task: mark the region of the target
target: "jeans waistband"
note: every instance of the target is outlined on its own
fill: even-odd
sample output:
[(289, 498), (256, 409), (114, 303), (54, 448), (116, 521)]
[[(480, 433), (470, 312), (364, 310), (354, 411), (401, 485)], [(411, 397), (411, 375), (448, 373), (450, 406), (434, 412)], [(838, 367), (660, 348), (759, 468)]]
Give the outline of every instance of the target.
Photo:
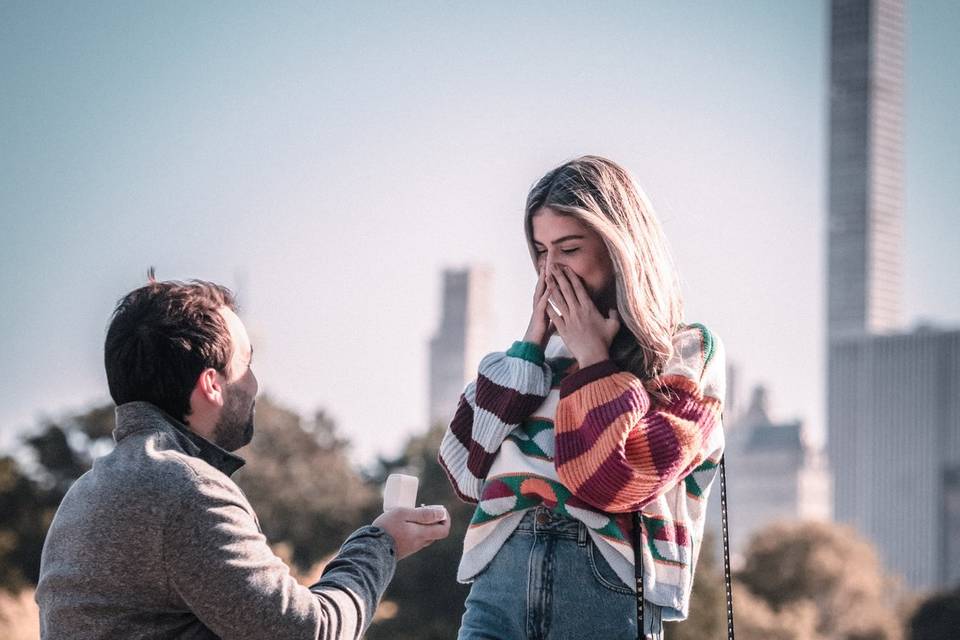
[(517, 531), (577, 540), (581, 545), (586, 544), (588, 537), (587, 527), (581, 522), (568, 516), (553, 511), (543, 506), (538, 506), (527, 511), (516, 528)]

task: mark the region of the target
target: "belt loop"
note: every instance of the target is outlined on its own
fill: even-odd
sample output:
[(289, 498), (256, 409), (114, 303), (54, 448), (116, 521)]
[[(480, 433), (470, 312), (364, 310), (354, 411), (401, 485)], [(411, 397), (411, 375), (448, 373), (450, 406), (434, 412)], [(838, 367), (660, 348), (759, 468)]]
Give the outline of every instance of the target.
[(586, 526), (583, 522), (578, 522), (578, 545), (581, 547), (585, 547), (587, 542), (588, 535)]

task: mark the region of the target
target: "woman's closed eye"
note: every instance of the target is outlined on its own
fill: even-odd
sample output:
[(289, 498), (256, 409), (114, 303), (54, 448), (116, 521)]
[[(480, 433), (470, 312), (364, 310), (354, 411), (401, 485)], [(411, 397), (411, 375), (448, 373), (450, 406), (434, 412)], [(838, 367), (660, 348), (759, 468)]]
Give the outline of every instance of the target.
[[(572, 247), (568, 248), (564, 248), (559, 250), (562, 254), (568, 255), (573, 254), (580, 250), (580, 247)], [(545, 255), (548, 250), (540, 248), (535, 248), (535, 255), (539, 257)]]

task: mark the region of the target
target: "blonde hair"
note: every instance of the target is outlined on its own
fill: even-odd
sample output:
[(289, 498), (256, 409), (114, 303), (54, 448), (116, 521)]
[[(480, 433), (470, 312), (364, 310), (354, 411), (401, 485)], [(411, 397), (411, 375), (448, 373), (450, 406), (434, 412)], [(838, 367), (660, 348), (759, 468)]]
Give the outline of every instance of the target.
[(623, 368), (632, 372), (647, 383), (649, 391), (662, 400), (665, 396), (655, 380), (672, 354), (672, 338), (682, 324), (683, 303), (679, 279), (662, 229), (644, 192), (627, 171), (612, 161), (596, 156), (583, 156), (553, 169), (540, 179), (528, 194), (524, 224), (529, 249), (535, 266), (538, 258), (533, 243), (532, 218), (544, 206), (558, 214), (572, 216), (597, 233), (605, 244), (612, 262), (616, 288), (616, 304), (622, 323), (631, 335), (618, 334), (611, 346), (611, 358)]

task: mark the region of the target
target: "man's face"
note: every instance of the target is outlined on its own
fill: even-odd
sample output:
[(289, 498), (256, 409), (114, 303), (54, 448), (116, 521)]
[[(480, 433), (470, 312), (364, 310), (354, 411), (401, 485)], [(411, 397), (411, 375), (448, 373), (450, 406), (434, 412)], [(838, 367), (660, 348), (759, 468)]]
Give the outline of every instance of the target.
[(252, 370), (253, 350), (244, 325), (237, 315), (227, 307), (220, 309), (231, 335), (232, 353), (230, 362), (222, 379), (224, 388), (224, 404), (214, 430), (214, 442), (219, 446), (229, 451), (237, 450), (251, 441), (254, 429), (254, 414), (255, 400), (258, 390), (258, 382)]

